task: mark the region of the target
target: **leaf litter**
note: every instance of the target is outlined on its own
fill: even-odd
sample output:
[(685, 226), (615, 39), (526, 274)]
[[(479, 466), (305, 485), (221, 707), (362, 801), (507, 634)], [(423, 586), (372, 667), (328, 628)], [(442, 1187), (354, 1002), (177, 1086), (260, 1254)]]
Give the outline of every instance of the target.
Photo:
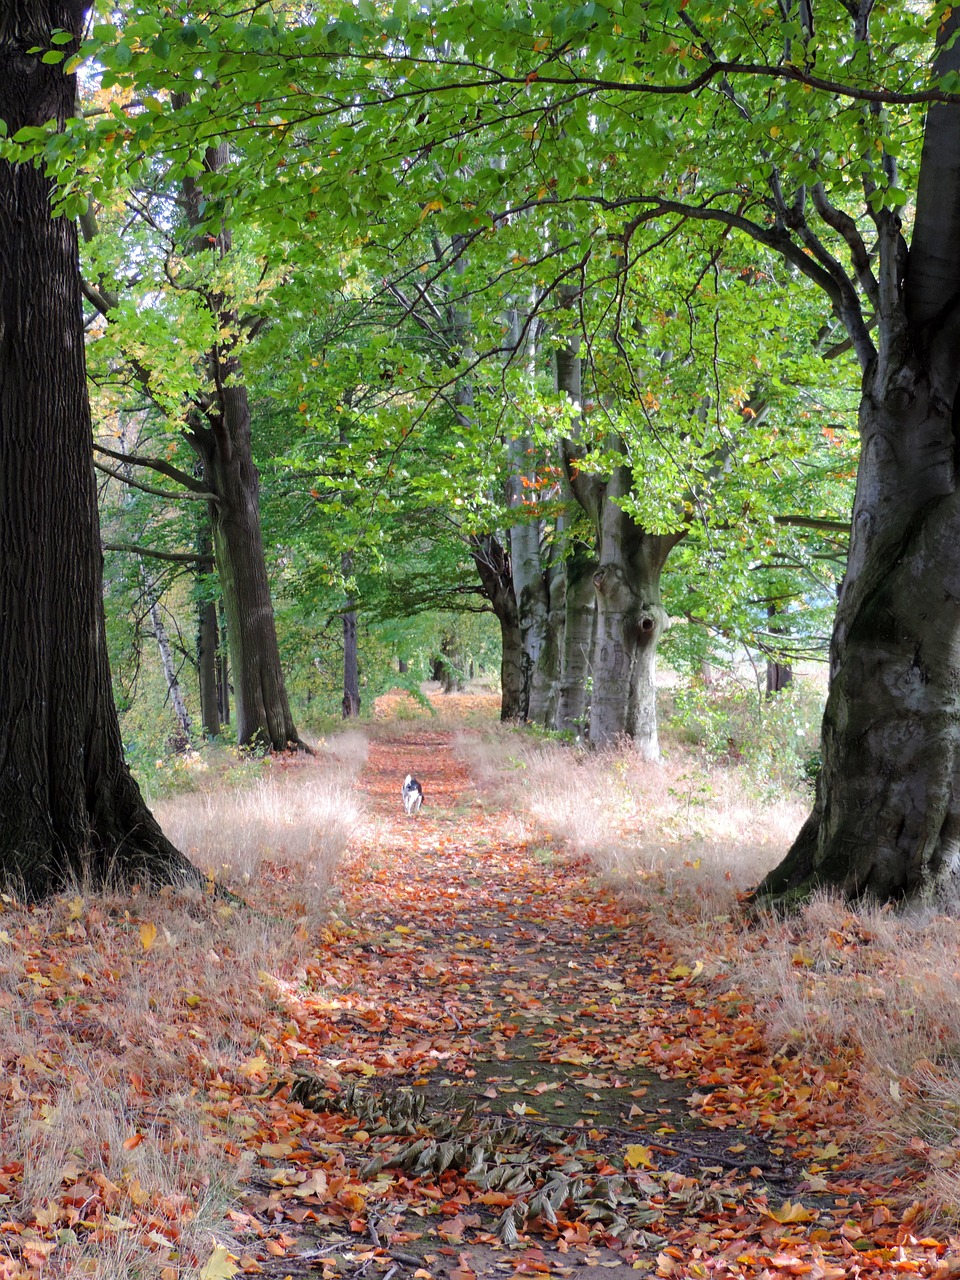
[[(446, 731), (374, 740), (361, 781), (373, 811), (340, 874), (337, 908), (320, 923), (291, 915), (299, 946), (248, 990), (200, 972), (163, 998), (151, 987), (138, 1027), (120, 1028), (107, 1016), (116, 985), (139, 980), (171, 947), (154, 898), (113, 910), (72, 897), (51, 917), (4, 903), (0, 1002), (22, 1029), (17, 1042), (4, 1041), (3, 1109), (50, 1133), (68, 1129), (66, 1111), (91, 1131), (84, 1100), (95, 1077), (118, 1122), (90, 1143), (67, 1142), (45, 1187), (31, 1184), (31, 1144), (5, 1140), (0, 1160), (0, 1280), (76, 1274), (126, 1275), (136, 1246), (139, 1275), (212, 1279), (240, 1274), (469, 1280), (478, 1277), (643, 1275), (693, 1277), (960, 1275), (954, 1240), (918, 1234), (919, 1210), (908, 1175), (859, 1142), (853, 1060), (842, 1053), (826, 1064), (772, 1051), (751, 998), (674, 955), (639, 902), (601, 887), (591, 866), (549, 842), (508, 838), (505, 815), (481, 804)], [(212, 897), (191, 908), (222, 970), (235, 941)], [(141, 1158), (152, 1147), (181, 1153), (179, 1186), (151, 1184)], [(413, 760), (427, 797), (419, 817), (404, 815), (398, 789)], [(229, 1168), (242, 1177), (215, 1202), (211, 1185)], [(212, 1202), (204, 1231), (186, 1231), (204, 1198)]]

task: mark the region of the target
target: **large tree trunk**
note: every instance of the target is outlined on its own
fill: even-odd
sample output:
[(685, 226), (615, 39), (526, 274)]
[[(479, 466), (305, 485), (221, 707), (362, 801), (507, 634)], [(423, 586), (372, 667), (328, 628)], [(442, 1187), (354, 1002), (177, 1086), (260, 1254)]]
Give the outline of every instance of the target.
[(557, 526), (557, 537), (547, 546), (543, 577), (547, 601), (547, 606), (543, 642), (533, 676), (528, 714), (532, 722), (551, 729), (556, 728), (559, 703), (566, 613), (566, 584), (565, 565), (561, 558), (560, 537), (563, 531), (563, 520)]
[[(824, 885), (849, 896), (960, 906), (960, 487), (958, 480), (960, 298), (960, 107), (935, 105), (927, 113), (913, 236), (901, 289), (904, 253), (898, 222), (881, 240), (878, 273), (883, 288), (877, 350), (865, 369), (860, 417), (862, 448), (853, 513), (851, 546), (831, 646), (831, 686), (824, 718), (821, 770), (814, 809), (786, 858), (759, 886), (760, 899), (789, 903)], [(940, 53), (938, 72), (960, 69), (960, 44)], [(960, 17), (956, 9), (940, 33), (945, 42), (956, 31)]]
[(564, 564), (565, 575), (565, 614), (559, 696), (555, 728), (585, 734), (589, 719), (589, 704), (588, 691), (591, 679), (596, 626), (596, 592), (593, 578), (599, 566), (594, 552), (578, 539), (573, 544)]
[(596, 745), (611, 742), (623, 736), (632, 738), (642, 758), (659, 760), (655, 681), (657, 645), (667, 621), (660, 594), (660, 575), (667, 557), (679, 537), (648, 534), (620, 509), (616, 501), (629, 493), (633, 475), (627, 467), (617, 468), (604, 487), (599, 526), (599, 564), (593, 579), (597, 594), (597, 629), (594, 653), (594, 674), (589, 736)]
[(758, 893), (782, 899), (805, 895), (818, 884), (838, 888), (848, 897), (870, 896), (883, 901), (905, 897), (939, 899), (956, 906), (955, 865), (960, 857), (960, 790), (958, 786), (960, 723), (957, 683), (960, 666), (960, 495), (953, 477), (955, 373), (945, 368), (934, 375), (911, 360), (881, 386), (878, 370), (867, 378), (860, 421), (864, 444), (855, 505), (850, 560), (839, 603), (831, 651), (832, 678), (822, 729), (822, 764), (814, 809), (784, 862), (766, 877)]
[[(108, 663), (102, 596), (102, 561), (86, 380), (76, 227), (68, 218), (51, 218), (51, 183), (37, 167), (0, 162), (0, 614), (5, 622), (0, 631), (0, 878), (15, 891), (38, 897), (76, 882), (199, 880), (197, 871), (166, 839), (150, 813), (124, 761)], [(75, 102), (75, 79), (25, 49), (49, 47), (52, 30), (69, 30), (79, 39), (88, 5), (61, 0), (7, 5), (0, 29), (0, 113), (9, 134), (54, 120), (62, 127)]]
[[(594, 640), (589, 735), (596, 746), (632, 737), (642, 757), (652, 760), (660, 758), (656, 708), (655, 668), (657, 645), (667, 620), (661, 599), (660, 576), (669, 553), (683, 535), (653, 535), (640, 528), (618, 504), (631, 493), (634, 478), (628, 465), (617, 466), (608, 478), (587, 474), (581, 468), (579, 424), (574, 422), (574, 434), (562, 444), (567, 482), (577, 501), (591, 519), (597, 534), (598, 564), (592, 578), (596, 593), (596, 635)], [(555, 378), (558, 390), (565, 391), (578, 412), (581, 400), (581, 367), (576, 340), (556, 350)], [(611, 438), (606, 445), (623, 455), (622, 441)], [(569, 722), (569, 709), (564, 710), (564, 721)]]
[(521, 704), (522, 690), (522, 646), (518, 614), (508, 556), (500, 543), (492, 534), (471, 537), (471, 552), (486, 595), (490, 602), (501, 628), (501, 721), (515, 721), (522, 718)]

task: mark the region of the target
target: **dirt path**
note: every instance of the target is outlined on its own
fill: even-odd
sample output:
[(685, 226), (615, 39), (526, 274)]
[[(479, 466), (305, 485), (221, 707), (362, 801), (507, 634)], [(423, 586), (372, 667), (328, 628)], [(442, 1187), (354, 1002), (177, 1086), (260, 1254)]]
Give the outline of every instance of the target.
[[(297, 1247), (263, 1268), (276, 1276), (365, 1274), (463, 1279), (491, 1275), (882, 1275), (841, 1228), (858, 1188), (845, 1182), (844, 1116), (831, 1082), (793, 1062), (771, 1062), (748, 1005), (737, 995), (708, 990), (651, 935), (643, 913), (600, 889), (590, 869), (523, 833), (516, 821), (478, 793), (446, 733), (418, 731), (389, 742), (374, 742), (360, 782), (372, 810), (360, 856), (343, 879), (346, 925), (326, 942), (301, 999), (304, 1041), (323, 1019), (332, 1028), (330, 1052), (298, 1060), (308, 1075), (293, 1092), (315, 1146), (327, 1156), (323, 1187), (277, 1188), (264, 1179), (258, 1212), (297, 1224)], [(408, 771), (422, 780), (426, 798), (419, 818), (404, 815), (399, 786)], [(883, 1222), (883, 1197), (876, 1197), (874, 1219)]]

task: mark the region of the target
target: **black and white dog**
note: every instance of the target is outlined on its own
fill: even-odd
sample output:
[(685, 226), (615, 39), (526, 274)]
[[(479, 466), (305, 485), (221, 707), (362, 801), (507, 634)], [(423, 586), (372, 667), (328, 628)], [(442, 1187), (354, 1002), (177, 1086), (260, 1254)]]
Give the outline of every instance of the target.
[(423, 790), (420, 782), (408, 774), (403, 783), (401, 792), (404, 809), (408, 816), (417, 814), (423, 801)]

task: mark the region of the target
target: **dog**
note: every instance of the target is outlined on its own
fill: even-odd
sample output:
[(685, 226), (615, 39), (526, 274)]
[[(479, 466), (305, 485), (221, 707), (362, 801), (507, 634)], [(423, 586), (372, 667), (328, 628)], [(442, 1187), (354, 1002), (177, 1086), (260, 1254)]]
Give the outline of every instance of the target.
[(423, 789), (419, 781), (415, 779), (412, 775), (408, 774), (405, 779), (401, 791), (403, 804), (406, 814), (410, 816), (417, 814), (423, 801)]

